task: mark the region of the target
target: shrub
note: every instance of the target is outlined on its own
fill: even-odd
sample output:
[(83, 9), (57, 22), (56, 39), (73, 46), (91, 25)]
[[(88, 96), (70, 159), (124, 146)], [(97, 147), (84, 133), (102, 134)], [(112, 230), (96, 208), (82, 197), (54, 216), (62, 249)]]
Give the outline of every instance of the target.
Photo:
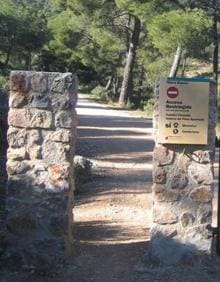
[(91, 179), (92, 173), (92, 167), (93, 165), (91, 161), (84, 157), (77, 155), (74, 158), (74, 171), (76, 188), (75, 193), (77, 193), (81, 184), (85, 183)]
[(97, 86), (91, 91), (92, 95), (93, 95), (99, 99), (100, 101), (105, 102), (110, 102), (111, 100), (111, 92), (107, 90), (105, 90), (105, 88), (101, 86)]
[(155, 100), (154, 98), (151, 98), (145, 102), (143, 106), (144, 111), (145, 111), (148, 116), (152, 116), (153, 115), (153, 111)]

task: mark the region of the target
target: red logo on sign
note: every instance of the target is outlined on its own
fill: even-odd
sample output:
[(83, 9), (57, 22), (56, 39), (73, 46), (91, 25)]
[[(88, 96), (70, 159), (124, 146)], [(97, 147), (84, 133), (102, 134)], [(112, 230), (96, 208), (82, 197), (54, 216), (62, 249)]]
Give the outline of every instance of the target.
[(179, 94), (179, 92), (177, 88), (175, 87), (169, 87), (167, 90), (167, 96), (170, 98), (176, 98)]

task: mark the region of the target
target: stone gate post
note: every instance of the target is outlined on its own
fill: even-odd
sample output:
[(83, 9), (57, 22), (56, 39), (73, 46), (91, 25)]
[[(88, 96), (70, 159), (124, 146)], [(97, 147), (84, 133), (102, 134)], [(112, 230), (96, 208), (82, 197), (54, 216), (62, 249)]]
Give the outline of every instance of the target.
[[(153, 225), (151, 229), (151, 256), (155, 261), (166, 264), (174, 264), (189, 259), (193, 254), (202, 253), (208, 254), (211, 252), (212, 240), (211, 224), (212, 218), (213, 178), (213, 163), (215, 151), (216, 96), (216, 88), (214, 82), (208, 82), (207, 99), (207, 133), (205, 128), (198, 127), (205, 122), (206, 110), (203, 99), (194, 106), (205, 111), (200, 113), (200, 118), (193, 119), (192, 116), (197, 110), (192, 107), (190, 100), (181, 101), (181, 95), (185, 86), (179, 86), (189, 82), (183, 80), (179, 85), (177, 80), (173, 85), (169, 85), (172, 81), (168, 81), (167, 91), (164, 95), (166, 101), (162, 101), (166, 107), (167, 113), (163, 125), (159, 116), (162, 115), (160, 105), (161, 80), (156, 83), (156, 100), (154, 112), (154, 130), (155, 146), (153, 154)], [(207, 142), (200, 143), (200, 131), (204, 131), (203, 134), (207, 134)], [(164, 132), (168, 132), (167, 136), (160, 136), (159, 128), (165, 126)], [(193, 133), (196, 137), (188, 144), (180, 138), (185, 138), (191, 139)], [(159, 142), (163, 138), (168, 139), (170, 136), (171, 142)], [(202, 83), (199, 89), (203, 89)], [(190, 99), (195, 99), (192, 95)]]
[(8, 141), (9, 145), (7, 156), (8, 189), (6, 206), (7, 210), (7, 259), (14, 261), (15, 265), (28, 267), (47, 271), (61, 264), (72, 252), (72, 227), (73, 219), (72, 210), (74, 185), (73, 176), (73, 159), (74, 155), (75, 131), (77, 120), (75, 108), (77, 99), (77, 78), (70, 73), (50, 73), (38, 72), (12, 71), (10, 79), (10, 90), (8, 122), (9, 126), (8, 133)]

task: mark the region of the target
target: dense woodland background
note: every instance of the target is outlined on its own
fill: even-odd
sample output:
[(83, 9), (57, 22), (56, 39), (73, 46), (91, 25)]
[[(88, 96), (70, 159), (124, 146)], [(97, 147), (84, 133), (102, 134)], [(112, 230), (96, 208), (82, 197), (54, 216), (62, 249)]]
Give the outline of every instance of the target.
[(67, 71), (77, 73), (82, 90), (90, 91), (105, 101), (111, 100), (130, 108), (138, 108), (150, 113), (153, 103), (153, 90), (155, 79), (159, 76), (185, 76), (194, 77), (203, 76), (217, 79), (218, 73), (218, 28), (220, 24), (220, 0), (6, 0), (0, 0), (0, 87), (4, 93), (8, 91), (8, 76), (11, 69), (17, 69), (51, 71)]

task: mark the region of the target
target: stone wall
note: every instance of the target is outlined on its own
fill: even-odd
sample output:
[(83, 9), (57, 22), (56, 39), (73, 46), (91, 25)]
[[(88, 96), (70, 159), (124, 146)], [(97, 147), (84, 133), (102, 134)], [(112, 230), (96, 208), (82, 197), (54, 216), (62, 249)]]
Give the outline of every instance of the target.
[(12, 266), (11, 260), (17, 268), (21, 266), (47, 271), (63, 263), (66, 257), (71, 255), (72, 249), (72, 225), (73, 219), (72, 210), (74, 185), (73, 176), (73, 164), (75, 137), (75, 129), (77, 122), (75, 107), (77, 99), (77, 78), (70, 73), (52, 73), (13, 71), (10, 78), (10, 90), (8, 122), (9, 126), (8, 133), (9, 148), (7, 154), (8, 191), (6, 204), (7, 214), (6, 226), (7, 230), (7, 252), (6, 256)]
[(161, 263), (168, 264), (174, 264), (184, 260), (189, 261), (193, 254), (200, 252), (205, 253), (210, 253), (212, 245), (211, 221), (212, 215), (213, 181), (213, 164), (215, 148), (216, 98), (215, 83), (210, 82), (210, 92), (208, 136), (208, 145), (203, 146), (199, 145), (162, 145), (157, 142), (158, 132), (158, 121), (159, 113), (158, 109), (159, 93), (159, 82), (156, 83), (156, 101), (154, 113), (154, 130), (155, 146), (153, 154), (153, 185), (152, 189), (153, 193), (153, 225), (151, 229), (151, 254), (153, 259)]

